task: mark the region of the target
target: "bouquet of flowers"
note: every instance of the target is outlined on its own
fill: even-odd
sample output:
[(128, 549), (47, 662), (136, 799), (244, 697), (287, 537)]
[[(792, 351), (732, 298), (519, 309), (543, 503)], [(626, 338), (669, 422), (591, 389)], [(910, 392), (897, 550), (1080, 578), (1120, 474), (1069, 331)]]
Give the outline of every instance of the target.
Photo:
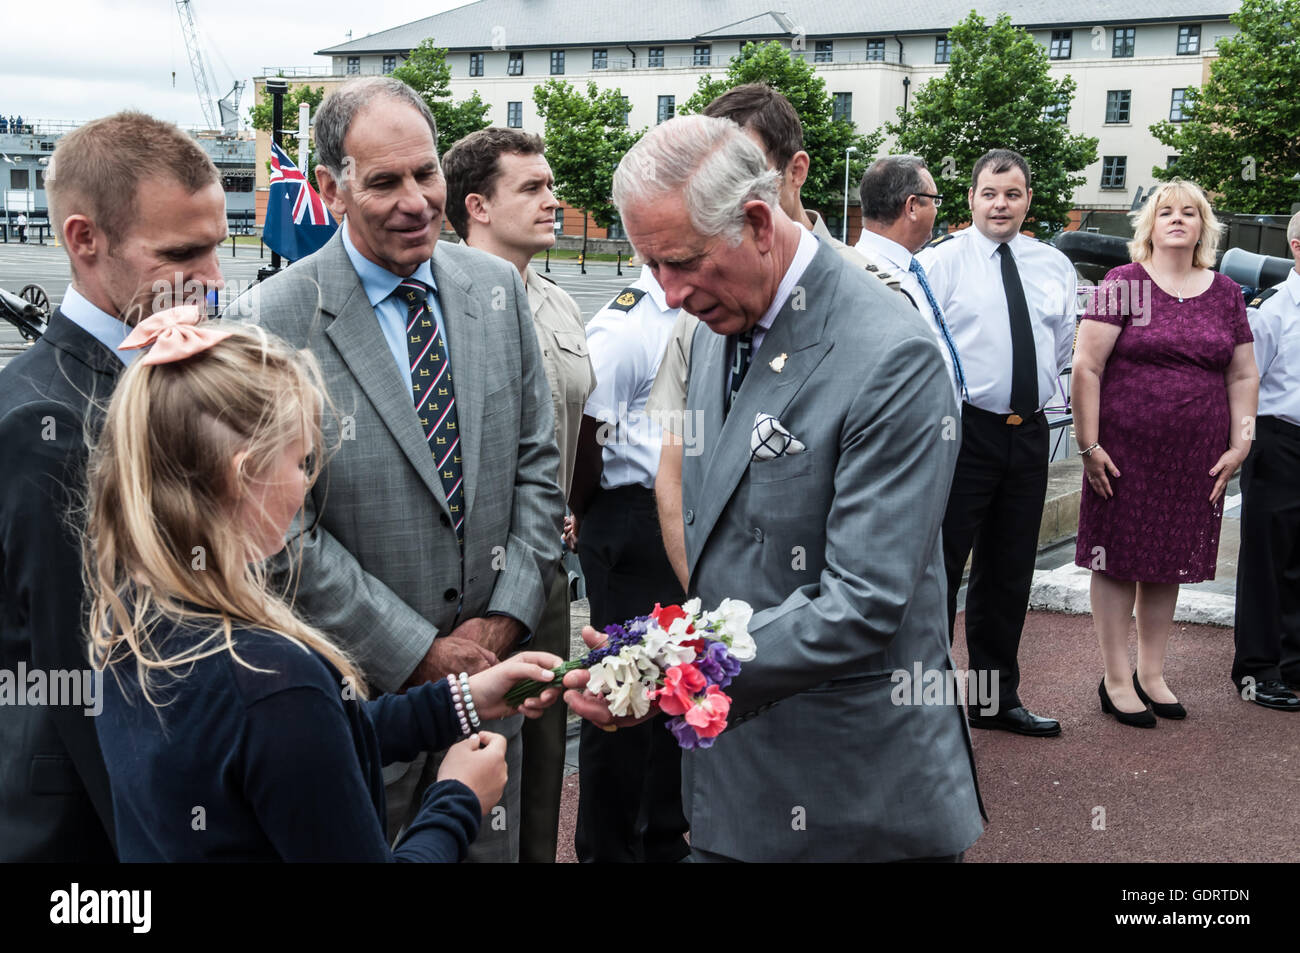
[(546, 683), (528, 680), (517, 685), (506, 695), (506, 702), (514, 706), (556, 684), (568, 672), (581, 668), (591, 672), (587, 690), (605, 698), (613, 715), (639, 718), (649, 714), (653, 705), (672, 717), (667, 725), (683, 749), (708, 748), (726, 727), (731, 700), (723, 691), (740, 671), (741, 663), (755, 658), (755, 644), (747, 629), (753, 610), (744, 601), (724, 599), (715, 611), (702, 613), (698, 597), (682, 605), (656, 606), (650, 614), (606, 627), (607, 642), (584, 657), (555, 668), (556, 680)]

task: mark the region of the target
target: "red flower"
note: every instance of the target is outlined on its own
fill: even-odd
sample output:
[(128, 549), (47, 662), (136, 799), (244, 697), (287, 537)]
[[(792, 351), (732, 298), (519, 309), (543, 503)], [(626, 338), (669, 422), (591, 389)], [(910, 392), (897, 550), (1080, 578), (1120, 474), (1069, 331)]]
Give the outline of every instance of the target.
[(667, 607), (661, 607), (657, 602), (654, 609), (650, 614), (660, 628), (667, 631), (673, 622), (678, 619), (684, 619), (687, 615), (680, 605), (671, 605)]
[(665, 674), (665, 685), (655, 694), (661, 709), (670, 715), (681, 715), (686, 713), (695, 705), (694, 696), (703, 693), (707, 683), (705, 677), (694, 665), (687, 664), (671, 667)]

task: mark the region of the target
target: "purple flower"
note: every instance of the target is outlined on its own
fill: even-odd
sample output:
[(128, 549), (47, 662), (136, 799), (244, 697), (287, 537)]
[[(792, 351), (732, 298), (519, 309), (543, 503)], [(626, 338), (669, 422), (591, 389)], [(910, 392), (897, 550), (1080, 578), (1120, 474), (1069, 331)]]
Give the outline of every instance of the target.
[(683, 716), (677, 716), (668, 720), (667, 725), (668, 730), (673, 734), (681, 749), (690, 750), (696, 748), (708, 748), (713, 742), (714, 738), (704, 739), (700, 738), (691, 725), (687, 723)]
[(699, 659), (697, 665), (709, 684), (715, 684), (722, 688), (727, 687), (741, 668), (741, 664), (729, 653), (725, 644), (719, 641), (712, 641), (708, 645), (704, 656)]

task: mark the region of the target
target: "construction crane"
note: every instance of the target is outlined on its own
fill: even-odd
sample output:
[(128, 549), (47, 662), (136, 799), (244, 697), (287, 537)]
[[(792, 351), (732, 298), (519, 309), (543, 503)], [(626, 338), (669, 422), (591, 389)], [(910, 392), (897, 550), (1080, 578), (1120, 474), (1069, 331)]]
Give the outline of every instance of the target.
[(238, 131), (238, 107), (245, 83), (239, 80), (234, 81), (231, 91), (218, 101), (212, 93), (212, 85), (209, 80), (209, 69), (204, 61), (192, 8), (192, 0), (176, 0), (176, 6), (180, 20), (197, 91), (204, 116), (209, 128), (221, 130), (224, 135), (235, 135)]

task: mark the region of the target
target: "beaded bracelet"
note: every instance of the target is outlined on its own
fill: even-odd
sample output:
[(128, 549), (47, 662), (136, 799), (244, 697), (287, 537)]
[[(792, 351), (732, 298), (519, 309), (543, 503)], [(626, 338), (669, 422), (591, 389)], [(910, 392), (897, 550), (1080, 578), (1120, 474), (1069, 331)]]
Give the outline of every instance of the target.
[(460, 681), (461, 693), (464, 699), (465, 710), (473, 730), (477, 731), (480, 727), (481, 723), (473, 701), (469, 683), (469, 677), (467, 673), (463, 672), (459, 675)]
[(450, 689), (452, 702), (459, 722), (462, 734), (467, 737), (472, 734), (470, 723), (467, 717), (465, 705), (461, 695), (460, 683), (455, 675), (448, 675), (447, 679)]

